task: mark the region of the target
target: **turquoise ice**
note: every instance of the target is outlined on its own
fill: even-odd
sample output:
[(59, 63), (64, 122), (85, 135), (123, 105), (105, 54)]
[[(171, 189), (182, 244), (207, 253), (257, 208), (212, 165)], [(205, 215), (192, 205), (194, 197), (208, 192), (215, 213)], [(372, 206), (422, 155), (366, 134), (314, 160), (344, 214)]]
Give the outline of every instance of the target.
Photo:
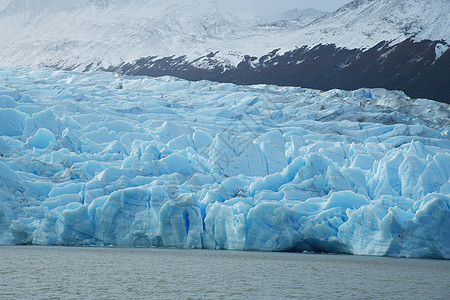
[(318, 251), (367, 255), (450, 258), (450, 114), (449, 105), (423, 99), (411, 99), (401, 92), (376, 89), (318, 91), (309, 89), (265, 85), (241, 86), (203, 81), (191, 82), (170, 77), (129, 77), (99, 72), (78, 73), (37, 69), (0, 69), (0, 244), (154, 246), (165, 247), (279, 251)]

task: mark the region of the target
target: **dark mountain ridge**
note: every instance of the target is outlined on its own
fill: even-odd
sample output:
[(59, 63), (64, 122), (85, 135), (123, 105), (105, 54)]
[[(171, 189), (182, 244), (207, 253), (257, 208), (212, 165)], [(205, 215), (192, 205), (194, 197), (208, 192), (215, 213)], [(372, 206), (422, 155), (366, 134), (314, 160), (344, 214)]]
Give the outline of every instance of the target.
[[(435, 47), (441, 42), (427, 40), (419, 42), (408, 39), (398, 44), (390, 45), (385, 41), (368, 50), (338, 48), (334, 45), (319, 45), (312, 48), (304, 47), (281, 54), (276, 50), (261, 58), (246, 56), (242, 62), (235, 67), (224, 71), (220, 66), (205, 69), (196, 67), (195, 62), (190, 62), (184, 57), (171, 57), (161, 58), (153, 57), (143, 58), (133, 63), (127, 63), (115, 68), (110, 68), (105, 70), (131, 75), (161, 76), (168, 75), (196, 81), (204, 79), (221, 82), (230, 82), (238, 84), (272, 84), (286, 86), (298, 86), (326, 90), (337, 88), (347, 90), (354, 90), (362, 87), (373, 88), (383, 88), (403, 91), (412, 98), (429, 98), (450, 104), (450, 52), (446, 52), (436, 61)], [(208, 57), (204, 57), (212, 67), (217, 63), (214, 58), (214, 52)]]

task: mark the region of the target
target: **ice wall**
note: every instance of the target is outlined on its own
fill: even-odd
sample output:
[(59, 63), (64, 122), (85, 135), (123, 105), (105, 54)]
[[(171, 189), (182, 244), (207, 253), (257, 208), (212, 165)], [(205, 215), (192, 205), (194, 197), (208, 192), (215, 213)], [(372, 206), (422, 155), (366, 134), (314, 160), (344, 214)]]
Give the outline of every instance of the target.
[(108, 73), (92, 72), (81, 74), (41, 69), (0, 69), (0, 244), (153, 246), (274, 251), (318, 251), (373, 255), (450, 258), (450, 162), (449, 105), (422, 99), (410, 99), (402, 93), (376, 89), (365, 89), (348, 92), (339, 90), (323, 91), (262, 85), (244, 86), (206, 82), (190, 82), (173, 78), (123, 77)]

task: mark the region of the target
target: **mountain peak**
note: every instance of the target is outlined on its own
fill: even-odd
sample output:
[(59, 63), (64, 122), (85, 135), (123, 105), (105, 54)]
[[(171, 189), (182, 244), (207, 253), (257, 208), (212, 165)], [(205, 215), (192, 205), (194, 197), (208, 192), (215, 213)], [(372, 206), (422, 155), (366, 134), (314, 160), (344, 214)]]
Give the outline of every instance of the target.
[(307, 8), (309, 9), (301, 9), (303, 10), (295, 9), (289, 10), (281, 14), (266, 18), (267, 23), (268, 22), (287, 21), (301, 21), (305, 25), (318, 18), (328, 14), (327, 12), (317, 10), (312, 8)]

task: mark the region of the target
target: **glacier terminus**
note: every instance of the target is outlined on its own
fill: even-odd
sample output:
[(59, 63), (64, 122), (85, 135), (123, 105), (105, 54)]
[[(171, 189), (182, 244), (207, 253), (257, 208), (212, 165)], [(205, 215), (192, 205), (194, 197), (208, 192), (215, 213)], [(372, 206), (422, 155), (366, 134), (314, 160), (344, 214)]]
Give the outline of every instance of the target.
[(280, 87), (273, 85), (238, 86), (230, 83), (192, 82), (172, 77), (133, 77), (98, 71), (79, 73), (38, 68), (0, 68), (0, 244), (153, 246), (162, 247), (279, 251), (306, 251), (406, 257), (450, 258), (450, 113), (448, 104), (422, 99), (411, 99), (402, 92), (372, 89), (322, 91), (297, 87)]

